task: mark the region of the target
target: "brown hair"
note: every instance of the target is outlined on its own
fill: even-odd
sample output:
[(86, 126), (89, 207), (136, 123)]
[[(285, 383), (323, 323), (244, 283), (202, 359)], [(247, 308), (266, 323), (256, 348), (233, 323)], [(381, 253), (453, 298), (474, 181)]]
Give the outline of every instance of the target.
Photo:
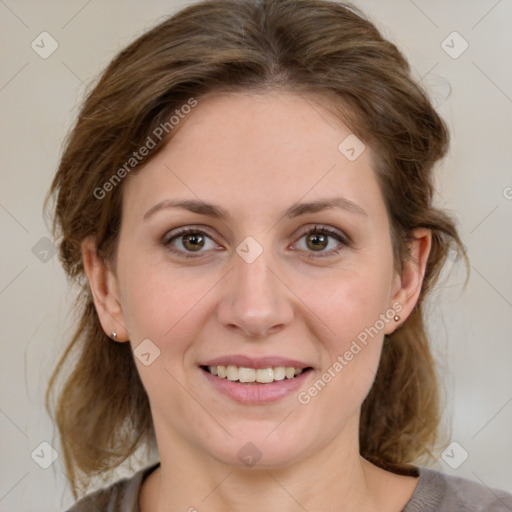
[[(106, 474), (133, 454), (139, 446), (155, 446), (155, 436), (146, 393), (138, 376), (129, 343), (112, 343), (101, 327), (85, 277), (80, 244), (89, 235), (95, 236), (101, 255), (113, 259), (121, 220), (122, 179), (97, 199), (97, 193), (141, 146), (182, 105), (211, 92), (285, 90), (299, 93), (314, 92), (326, 97), (355, 134), (376, 151), (375, 168), (388, 210), (397, 269), (408, 255), (407, 245), (414, 227), (431, 228), (433, 237), (420, 298), (412, 314), (396, 332), (385, 339), (375, 382), (363, 404), (360, 423), (360, 455), (379, 465), (398, 468), (428, 455), (436, 442), (440, 415), (439, 384), (424, 325), (423, 310), (425, 296), (437, 279), (452, 244), (466, 257), (452, 219), (433, 206), (432, 167), (447, 152), (448, 130), (417, 83), (411, 78), (408, 64), (395, 45), (382, 37), (376, 27), (352, 6), (321, 0), (211, 0), (187, 7), (137, 39), (111, 62), (83, 104), (74, 129), (70, 132), (50, 193), (55, 200), (54, 231), (60, 238), (60, 257), (67, 275), (81, 286), (77, 305), (81, 317), (74, 334), (52, 376), (47, 393), (47, 408), (58, 426), (66, 468), (75, 498), (80, 484), (89, 483), (91, 476)], [(64, 368), (69, 368), (62, 390), (56, 383)], [(151, 160), (165, 144), (161, 142), (142, 163)]]

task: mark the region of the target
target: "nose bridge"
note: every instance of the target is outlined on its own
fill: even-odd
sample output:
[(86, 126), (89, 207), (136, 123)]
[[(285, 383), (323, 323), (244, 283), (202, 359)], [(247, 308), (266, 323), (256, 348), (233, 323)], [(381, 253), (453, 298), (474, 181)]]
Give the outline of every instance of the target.
[(268, 255), (269, 251), (266, 251), (266, 254), (262, 254), (253, 261), (249, 262), (240, 257), (236, 263), (235, 275), (237, 280), (236, 287), (239, 298), (252, 298), (254, 303), (266, 301), (273, 301), (275, 289), (273, 290), (275, 283), (271, 282), (276, 279), (271, 270), (272, 260)]
[(270, 249), (260, 249), (255, 252), (257, 248), (249, 240), (245, 246), (243, 241), (233, 256), (234, 269), (230, 274), (230, 284), (219, 305), (219, 320), (226, 326), (236, 326), (249, 336), (264, 336), (271, 330), (289, 323), (293, 315), (293, 308), (285, 287), (275, 275), (277, 266)]

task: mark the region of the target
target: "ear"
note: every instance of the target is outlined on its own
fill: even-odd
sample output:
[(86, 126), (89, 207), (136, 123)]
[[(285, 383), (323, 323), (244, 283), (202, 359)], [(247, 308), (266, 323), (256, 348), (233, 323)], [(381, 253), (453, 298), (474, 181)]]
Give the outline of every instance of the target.
[(413, 239), (409, 244), (409, 257), (404, 261), (401, 275), (397, 274), (395, 278), (393, 295), (391, 303), (393, 308), (400, 319), (396, 322), (391, 322), (386, 325), (385, 334), (390, 334), (402, 324), (412, 312), (418, 300), (422, 287), (426, 267), (431, 248), (432, 235), (430, 230), (425, 228), (416, 228), (412, 233)]
[(119, 297), (117, 277), (108, 264), (98, 253), (96, 242), (93, 237), (87, 237), (81, 244), (82, 257), (85, 270), (92, 293), (96, 310), (102, 326), (107, 335), (112, 338), (112, 332), (116, 333), (115, 341), (128, 341), (128, 334), (125, 326), (125, 322)]

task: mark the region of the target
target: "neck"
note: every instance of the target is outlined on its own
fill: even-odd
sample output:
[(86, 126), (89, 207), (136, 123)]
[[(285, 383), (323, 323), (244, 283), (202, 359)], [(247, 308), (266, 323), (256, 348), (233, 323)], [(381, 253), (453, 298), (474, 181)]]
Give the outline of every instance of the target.
[[(160, 467), (151, 474), (141, 496), (141, 512), (159, 512), (165, 510), (180, 510), (192, 512), (203, 510), (218, 512), (229, 510), (249, 512), (278, 509), (283, 512), (295, 512), (307, 510), (366, 511), (382, 511), (382, 478), (378, 475), (382, 471), (360, 457), (358, 443), (343, 443), (335, 441), (312, 454), (296, 460), (285, 467), (248, 468), (228, 465), (203, 454), (199, 454), (196, 448), (175, 441), (167, 445), (168, 451), (159, 442), (159, 449), (161, 461)], [(350, 445), (355, 449), (346, 449)]]

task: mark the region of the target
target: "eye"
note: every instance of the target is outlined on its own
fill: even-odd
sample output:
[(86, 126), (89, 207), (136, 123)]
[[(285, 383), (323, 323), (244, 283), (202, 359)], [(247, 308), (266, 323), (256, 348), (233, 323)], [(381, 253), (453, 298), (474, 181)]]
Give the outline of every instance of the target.
[(345, 247), (350, 246), (350, 241), (347, 236), (340, 232), (325, 227), (315, 226), (302, 234), (296, 245), (299, 249), (308, 252), (320, 253), (315, 256), (322, 257), (336, 255)]
[(209, 235), (200, 229), (192, 228), (188, 228), (183, 230), (166, 235), (162, 241), (163, 244), (172, 252), (188, 258), (196, 256), (192, 253), (201, 253), (218, 247), (217, 245)]
[[(339, 253), (343, 248), (351, 245), (350, 239), (341, 232), (326, 227), (318, 226), (314, 227), (303, 233), (295, 244), (296, 248), (309, 253), (308, 257), (324, 257), (333, 256)], [(198, 228), (188, 228), (169, 233), (162, 238), (162, 243), (167, 249), (181, 257), (189, 258), (200, 257), (204, 253), (210, 250), (218, 249), (219, 247), (216, 243), (205, 231)]]

